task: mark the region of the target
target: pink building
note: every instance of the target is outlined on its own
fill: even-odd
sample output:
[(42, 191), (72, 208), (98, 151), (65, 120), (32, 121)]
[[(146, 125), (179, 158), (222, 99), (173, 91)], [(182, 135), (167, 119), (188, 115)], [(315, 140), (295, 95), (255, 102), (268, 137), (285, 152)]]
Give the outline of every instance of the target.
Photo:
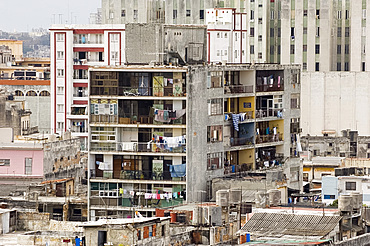
[(44, 154), (43, 147), (42, 143), (26, 142), (21, 143), (0, 143), (0, 184), (4, 184), (4, 180), (9, 179), (19, 178), (36, 179), (43, 179), (43, 158)]

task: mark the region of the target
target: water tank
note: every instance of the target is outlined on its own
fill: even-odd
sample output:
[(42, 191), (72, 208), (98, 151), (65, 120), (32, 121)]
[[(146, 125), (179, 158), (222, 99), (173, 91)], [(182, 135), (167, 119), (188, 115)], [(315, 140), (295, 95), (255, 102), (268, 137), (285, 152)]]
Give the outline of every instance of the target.
[(341, 212), (352, 212), (353, 204), (352, 197), (349, 195), (340, 195), (338, 201), (338, 207)]
[(266, 192), (268, 193), (269, 203), (270, 206), (279, 206), (277, 205), (281, 204), (281, 192), (277, 189), (273, 189)]
[(219, 206), (228, 206), (229, 198), (229, 191), (227, 190), (218, 190), (216, 193), (216, 204)]
[(352, 197), (353, 209), (359, 210), (360, 209), (361, 209), (363, 201), (363, 195), (361, 193), (357, 192), (353, 192), (351, 195)]
[(236, 204), (241, 202), (241, 192), (243, 192), (239, 189), (234, 189), (229, 191), (229, 203), (232, 204)]
[(255, 197), (256, 199), (255, 198), (256, 207), (259, 208), (264, 208), (268, 205), (267, 202), (268, 202), (267, 198), (268, 194), (262, 191), (260, 191), (256, 193)]

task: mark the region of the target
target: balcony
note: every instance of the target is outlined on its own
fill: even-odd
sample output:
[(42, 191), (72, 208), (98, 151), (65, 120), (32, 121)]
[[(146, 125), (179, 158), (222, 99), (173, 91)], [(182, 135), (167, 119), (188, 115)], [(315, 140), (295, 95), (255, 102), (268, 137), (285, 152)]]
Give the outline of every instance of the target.
[(226, 175), (230, 174), (229, 175), (235, 174), (235, 175), (239, 174), (243, 174), (243, 173), (247, 174), (247, 172), (253, 170), (253, 163), (244, 163), (240, 165), (229, 165), (228, 167), (226, 163), (224, 169), (224, 174)]
[(74, 74), (73, 79), (88, 79), (88, 75), (87, 74), (85, 75), (75, 75)]
[[(104, 84), (92, 84), (91, 89), (91, 95), (103, 96), (107, 95), (112, 96), (130, 96), (134, 97), (139, 96), (144, 96), (167, 97), (185, 97), (186, 95), (186, 89), (187, 88), (183, 87), (179, 90), (175, 90), (174, 88), (170, 87), (164, 87), (164, 90), (159, 92), (157, 91), (153, 91), (153, 87), (137, 87), (137, 88), (117, 86), (114, 84), (112, 84), (108, 86), (104, 86)], [(108, 91), (106, 87), (110, 87)]]
[(161, 122), (155, 121), (155, 118), (151, 116), (145, 115), (125, 115), (125, 117), (118, 117), (115, 115), (91, 115), (91, 123), (116, 124), (144, 124), (165, 125), (185, 125), (186, 123), (186, 116), (183, 116), (177, 119), (173, 120), (169, 122)]
[(269, 77), (257, 77), (256, 88), (256, 92), (269, 92), (284, 91), (284, 84), (283, 79), (279, 79), (280, 76), (273, 78)]
[(283, 141), (283, 137), (282, 134), (278, 134), (280, 133), (276, 134), (262, 135), (256, 135), (256, 144), (267, 143), (278, 142)]
[(234, 138), (232, 138), (234, 137), (230, 138), (230, 145), (233, 146), (241, 146), (248, 145), (253, 146), (254, 144), (253, 142), (254, 138), (252, 137), (235, 138)]
[(271, 118), (269, 117), (279, 118), (283, 118), (283, 110), (281, 109), (259, 109), (257, 110), (256, 111), (256, 119)]
[(224, 93), (227, 94), (247, 93), (252, 93), (254, 92), (254, 88), (253, 85), (247, 85), (249, 86), (243, 85), (229, 85), (224, 87)]
[(169, 147), (169, 144), (163, 143), (138, 142), (116, 142), (112, 143), (106, 142), (107, 143), (99, 142), (91, 142), (90, 151), (117, 152), (129, 152), (152, 153), (186, 153), (186, 144), (178, 144), (174, 147)]

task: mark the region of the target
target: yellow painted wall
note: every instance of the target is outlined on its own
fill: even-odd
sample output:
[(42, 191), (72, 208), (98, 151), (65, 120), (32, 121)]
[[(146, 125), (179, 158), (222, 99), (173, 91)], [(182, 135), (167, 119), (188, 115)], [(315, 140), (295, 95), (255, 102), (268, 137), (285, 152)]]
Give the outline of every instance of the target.
[(244, 163), (248, 163), (246, 164), (252, 163), (253, 165), (252, 164), (253, 169), (255, 169), (255, 165), (254, 160), (255, 162), (254, 153), (254, 149), (249, 149), (245, 150), (240, 150), (239, 153), (239, 165), (243, 164)]
[(274, 121), (270, 121), (269, 123), (270, 131), (273, 131), (273, 128), (276, 127), (277, 127), (277, 133), (281, 135), (279, 136), (282, 136), (282, 140), (284, 140), (284, 120), (276, 120)]
[(0, 40), (0, 46), (4, 45), (9, 47), (12, 51), (12, 55), (14, 55), (16, 59), (16, 60), (20, 60), (23, 56), (23, 41), (17, 40)]
[[(253, 119), (255, 116), (254, 117), (255, 105), (255, 97), (246, 97), (242, 98), (239, 98), (239, 112), (253, 112), (252, 115)], [(251, 108), (244, 108), (244, 103), (249, 103), (251, 104)]]
[(312, 171), (311, 170), (311, 168), (309, 167), (303, 167), (303, 171), (306, 172)]

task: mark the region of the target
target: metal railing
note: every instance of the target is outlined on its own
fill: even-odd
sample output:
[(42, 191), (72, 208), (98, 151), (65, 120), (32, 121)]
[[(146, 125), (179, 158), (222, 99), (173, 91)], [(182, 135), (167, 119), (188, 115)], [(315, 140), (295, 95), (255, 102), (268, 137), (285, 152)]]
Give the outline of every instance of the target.
[[(176, 90), (175, 91), (173, 87), (165, 87), (158, 91), (153, 91), (153, 87), (139, 87), (135, 88), (131, 87), (113, 86), (118, 89), (114, 91), (114, 94), (109, 94), (111, 95), (124, 96), (151, 96), (172, 97), (182, 97), (186, 96), (186, 89), (184, 85), (181, 90)], [(103, 91), (97, 90), (93, 90), (94, 88), (98, 88), (103, 87), (95, 83), (97, 82), (93, 80), (91, 84), (92, 89), (91, 94), (91, 95), (104, 95), (106, 94), (101, 94), (102, 92)]]
[(257, 84), (256, 88), (256, 92), (265, 92), (280, 91), (284, 91), (284, 83), (282, 82), (279, 84), (276, 83), (272, 84)]
[(256, 118), (262, 118), (273, 117), (282, 118), (283, 116), (283, 110), (281, 109), (257, 109), (256, 112)]
[(262, 135), (259, 135), (261, 134), (256, 135), (256, 144), (264, 143), (275, 142), (283, 141), (282, 136), (282, 134), (278, 134), (280, 133), (276, 134)]
[(233, 146), (237, 146), (250, 145), (254, 145), (253, 137), (248, 137), (250, 138), (245, 137), (241, 138), (232, 138), (234, 137), (230, 138), (230, 145)]
[(254, 88), (253, 85), (228, 85), (230, 86), (225, 86), (224, 89), (225, 94), (245, 93), (252, 93), (254, 92)]
[[(171, 177), (171, 173), (168, 171), (159, 172), (155, 172), (147, 170), (113, 170), (112, 174), (112, 178), (120, 179), (133, 180), (165, 180), (170, 181), (174, 180), (179, 181), (185, 181), (186, 179), (185, 177), (177, 178), (173, 178)], [(90, 173), (94, 174), (93, 176), (92, 178), (105, 178), (104, 175), (97, 175), (95, 174), (96, 172), (95, 171)]]
[(224, 174), (238, 174), (250, 171), (254, 170), (253, 169), (253, 163), (244, 163), (240, 165), (229, 165), (225, 164), (224, 170)]
[(186, 116), (183, 116), (177, 119), (173, 120), (169, 122), (163, 122), (155, 121), (155, 118), (151, 116), (145, 115), (129, 115), (121, 116), (117, 117), (116, 115), (91, 115), (91, 123), (101, 123), (122, 124), (148, 124), (169, 125), (181, 125), (186, 124)]
[(91, 142), (90, 149), (92, 151), (102, 151), (125, 152), (137, 152), (160, 153), (186, 153), (186, 144), (181, 144), (171, 145), (164, 143), (137, 142), (119, 142), (109, 143), (95, 142)]

